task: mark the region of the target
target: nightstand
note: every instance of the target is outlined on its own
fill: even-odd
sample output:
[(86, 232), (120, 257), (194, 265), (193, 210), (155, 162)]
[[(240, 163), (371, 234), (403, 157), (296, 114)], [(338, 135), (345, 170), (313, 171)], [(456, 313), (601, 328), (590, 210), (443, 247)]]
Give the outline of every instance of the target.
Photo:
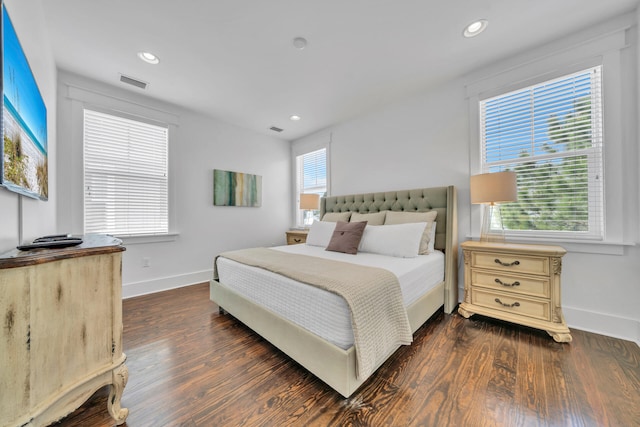
[(306, 242), (306, 239), (308, 234), (308, 230), (290, 230), (286, 232), (286, 239), (287, 245), (301, 244)]
[(544, 330), (558, 342), (570, 342), (572, 339), (561, 309), (561, 274), (562, 258), (566, 252), (564, 248), (557, 246), (502, 243), (492, 243), (468, 241), (461, 244), (464, 258), (464, 300), (457, 311), (467, 319), (475, 313), (527, 326)]

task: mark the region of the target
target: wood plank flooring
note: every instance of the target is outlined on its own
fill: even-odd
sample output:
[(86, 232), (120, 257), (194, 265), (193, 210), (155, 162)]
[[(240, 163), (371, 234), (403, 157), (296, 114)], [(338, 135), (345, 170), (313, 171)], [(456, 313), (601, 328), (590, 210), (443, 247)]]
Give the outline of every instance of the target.
[[(186, 427), (237, 426), (640, 426), (640, 348), (634, 343), (576, 330), (572, 331), (573, 343), (557, 344), (544, 332), (476, 316), (468, 320), (458, 315), (449, 316), (439, 312), (417, 331), (412, 345), (402, 347), (349, 399), (345, 399), (232, 317), (218, 314), (218, 307), (209, 300), (208, 283), (124, 300), (124, 344), (130, 376), (121, 404), (131, 411), (125, 426), (182, 426)], [(107, 389), (103, 388), (94, 394), (88, 402), (55, 425), (93, 427), (114, 425), (106, 409)]]

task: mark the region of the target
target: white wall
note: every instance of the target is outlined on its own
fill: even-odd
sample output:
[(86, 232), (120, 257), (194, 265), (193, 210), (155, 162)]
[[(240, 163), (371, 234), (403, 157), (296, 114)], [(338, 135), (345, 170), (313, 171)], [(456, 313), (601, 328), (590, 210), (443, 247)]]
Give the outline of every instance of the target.
[[(82, 233), (82, 127), (81, 116), (82, 106), (98, 104), (102, 107), (119, 109), (166, 118), (170, 123), (170, 198), (173, 208), (171, 215), (175, 222), (172, 228), (179, 235), (167, 241), (154, 241), (139, 243), (140, 239), (127, 239), (123, 262), (123, 295), (127, 297), (207, 281), (212, 277), (213, 257), (222, 251), (252, 246), (266, 246), (285, 243), (285, 232), (291, 223), (290, 156), (290, 143), (256, 133), (112, 86), (105, 85), (79, 76), (59, 71), (59, 99), (58, 103), (60, 164), (59, 169), (59, 232)], [(261, 208), (220, 207), (213, 205), (213, 168), (261, 175), (263, 182), (263, 201)], [(150, 258), (150, 267), (143, 267), (143, 258)]]
[[(35, 237), (55, 232), (57, 195), (56, 186), (56, 79), (57, 73), (52, 51), (45, 32), (45, 23), (44, 12), (40, 2), (36, 0), (5, 0), (5, 4), (31, 67), (47, 108), (47, 125), (49, 176), (49, 200), (45, 202), (18, 195), (0, 187), (0, 252), (11, 249), (20, 243), (33, 240)], [(22, 199), (22, 206), (20, 214), (20, 199)], [(19, 241), (22, 233), (22, 242)]]
[[(632, 14), (606, 23), (589, 34), (577, 34), (495, 64), (489, 69), (479, 70), (472, 75), (452, 79), (449, 83), (398, 102), (381, 110), (323, 130), (320, 134), (331, 135), (331, 186), (333, 195), (447, 185), (452, 184), (458, 187), (459, 233), (461, 242), (471, 237), (471, 207), (469, 200), (470, 154), (477, 130), (470, 116), (466, 88), (487, 74), (498, 82), (503, 73), (523, 64), (554, 56), (554, 60), (573, 56), (587, 37), (596, 39), (609, 33), (613, 27), (635, 23), (636, 15)], [(640, 342), (640, 314), (636, 308), (640, 298), (640, 247), (630, 245), (605, 245), (595, 246), (564, 244), (570, 250), (564, 259), (562, 276), (563, 310), (569, 326)], [(623, 185), (619, 188), (609, 188), (610, 196), (621, 204), (608, 207), (610, 215), (613, 208), (621, 208), (626, 242), (638, 242), (638, 197), (640, 182), (637, 171), (638, 147), (636, 120), (638, 116), (637, 56), (638, 35), (633, 27), (623, 31), (627, 47), (620, 54), (621, 78), (617, 106), (608, 106), (621, 114), (614, 118), (622, 128), (609, 133), (620, 139), (620, 153), (615, 152), (615, 167), (622, 169)], [(294, 149), (318, 138), (317, 134), (293, 142)], [(599, 253), (603, 248), (619, 254), (607, 255)], [(462, 285), (463, 276), (460, 270), (460, 300), (463, 296)]]

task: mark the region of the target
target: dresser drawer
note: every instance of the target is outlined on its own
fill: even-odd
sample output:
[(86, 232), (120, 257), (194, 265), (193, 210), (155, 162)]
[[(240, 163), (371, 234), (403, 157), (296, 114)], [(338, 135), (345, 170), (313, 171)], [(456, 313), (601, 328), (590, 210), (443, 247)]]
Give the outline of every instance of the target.
[(516, 314), (520, 316), (526, 316), (537, 319), (548, 321), (550, 320), (550, 301), (543, 300), (531, 299), (521, 296), (511, 295), (498, 292), (493, 292), (479, 288), (474, 287), (472, 293), (471, 303), (480, 306), (508, 313)]
[(550, 282), (547, 278), (540, 277), (512, 275), (504, 274), (500, 271), (472, 270), (471, 273), (472, 286), (479, 286), (496, 290), (546, 298), (550, 298)]
[(471, 263), (471, 267), (498, 269), (505, 272), (516, 272), (549, 276), (549, 257), (542, 257), (523, 255), (486, 252), (472, 252)]

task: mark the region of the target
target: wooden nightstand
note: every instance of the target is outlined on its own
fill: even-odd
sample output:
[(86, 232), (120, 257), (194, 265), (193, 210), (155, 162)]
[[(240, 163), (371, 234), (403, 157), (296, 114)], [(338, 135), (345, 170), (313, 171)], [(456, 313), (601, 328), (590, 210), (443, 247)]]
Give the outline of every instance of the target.
[(480, 314), (544, 330), (558, 342), (570, 342), (572, 339), (561, 309), (561, 272), (562, 258), (567, 251), (560, 246), (490, 243), (468, 241), (461, 244), (464, 260), (464, 279), (465, 297), (458, 310), (461, 315), (467, 318), (474, 314)]
[(286, 232), (286, 239), (287, 245), (301, 244), (306, 242), (306, 239), (308, 234), (308, 230), (290, 230)]

